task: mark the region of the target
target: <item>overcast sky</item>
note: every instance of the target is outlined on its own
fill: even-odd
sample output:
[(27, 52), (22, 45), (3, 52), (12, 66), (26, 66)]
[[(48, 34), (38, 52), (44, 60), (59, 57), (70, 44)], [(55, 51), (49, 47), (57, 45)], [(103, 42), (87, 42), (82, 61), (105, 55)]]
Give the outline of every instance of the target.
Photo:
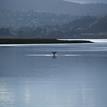
[(80, 3), (107, 3), (107, 0), (66, 0), (64, 1), (68, 1)]
[[(107, 0), (63, 0), (65, 1), (69, 1), (79, 3), (107, 3)], [(4, 4), (2, 3), (6, 4), (8, 2), (12, 2), (14, 0), (0, 0), (0, 3)], [(19, 0), (15, 0), (17, 1)], [(46, 0), (42, 0), (44, 1)], [(22, 1), (23, 1), (24, 0), (22, 0)], [(36, 0), (34, 0), (34, 1), (35, 1)], [(55, 0), (53, 0), (53, 1), (54, 1)]]

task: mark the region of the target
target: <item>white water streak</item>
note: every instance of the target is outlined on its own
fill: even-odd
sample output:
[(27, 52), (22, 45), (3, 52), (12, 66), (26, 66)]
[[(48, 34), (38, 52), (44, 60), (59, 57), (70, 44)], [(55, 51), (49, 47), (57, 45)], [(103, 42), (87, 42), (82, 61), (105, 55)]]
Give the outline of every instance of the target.
[[(102, 54), (56, 54), (55, 57), (78, 57), (85, 56), (89, 56), (102, 57), (106, 57), (107, 55), (105, 54), (106, 55)], [(31, 57), (54, 57), (54, 55), (52, 54), (27, 54), (24, 56)]]

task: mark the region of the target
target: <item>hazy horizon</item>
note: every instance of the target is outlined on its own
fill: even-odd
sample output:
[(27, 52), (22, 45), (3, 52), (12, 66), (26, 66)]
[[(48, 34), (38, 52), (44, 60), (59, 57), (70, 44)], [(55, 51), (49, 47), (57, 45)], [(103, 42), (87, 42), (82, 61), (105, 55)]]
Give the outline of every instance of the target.
[[(106, 3), (107, 5), (107, 0), (45, 0), (46, 1), (65, 1), (77, 3), (83, 4), (92, 3)], [(12, 1), (4, 0), (0, 0), (0, 4), (4, 5), (8, 5), (8, 3), (13, 3), (17, 2), (17, 1), (21, 3), (26, 2), (27, 3), (29, 1), (35, 3), (36, 1), (39, 2), (43, 1), (44, 3), (44, 0), (23, 0), (19, 1), (21, 0), (10, 0)]]
[(83, 4), (87, 4), (90, 3), (88, 4), (93, 3), (106, 3), (107, 5), (107, 0), (63, 0), (65, 1), (78, 3)]

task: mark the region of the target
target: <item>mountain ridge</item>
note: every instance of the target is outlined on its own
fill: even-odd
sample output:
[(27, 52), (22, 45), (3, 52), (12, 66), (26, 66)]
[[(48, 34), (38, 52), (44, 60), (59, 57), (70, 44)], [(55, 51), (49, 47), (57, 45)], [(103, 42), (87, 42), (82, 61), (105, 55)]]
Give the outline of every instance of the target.
[(12, 31), (11, 28), (0, 28), (0, 37), (3, 38), (8, 38), (6, 37), (15, 38), (43, 38), (41, 39), (45, 38), (64, 39), (66, 38), (67, 40), (67, 38), (72, 39), (70, 38), (75, 39), (79, 39), (86, 38), (84, 39), (88, 38), (93, 39), (99, 39), (97, 38), (102, 39), (107, 38), (107, 15), (102, 17), (97, 17), (87, 16), (79, 18), (75, 20), (70, 23), (68, 23), (60, 25), (54, 25), (46, 26), (48, 25), (43, 26), (39, 27), (41, 26), (35, 27), (26, 27), (20, 28), (15, 31)]

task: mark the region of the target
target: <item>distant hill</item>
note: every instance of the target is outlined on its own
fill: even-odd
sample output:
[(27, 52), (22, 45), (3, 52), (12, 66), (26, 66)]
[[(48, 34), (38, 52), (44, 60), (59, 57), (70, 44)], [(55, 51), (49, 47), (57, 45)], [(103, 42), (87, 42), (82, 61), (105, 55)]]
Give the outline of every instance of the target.
[(0, 27), (11, 27), (12, 29), (12, 26), (15, 30), (15, 28), (26, 27), (34, 27), (48, 25), (65, 24), (63, 23), (71, 22), (71, 21), (76, 19), (77, 16), (75, 16), (60, 14), (49, 13), (43, 12), (36, 12), (32, 10), (30, 11), (22, 12), (24, 11), (18, 12), (20, 11), (14, 11), (6, 10), (2, 9), (1, 11), (0, 9)]
[(70, 2), (62, 0), (2, 0), (4, 1), (0, 1), (0, 9), (16, 10), (23, 11), (21, 10), (25, 11), (34, 10), (32, 11), (41, 12), (53, 13), (58, 14), (69, 14), (74, 16), (93, 15), (105, 15), (103, 14), (107, 13), (107, 4), (102, 4), (104, 3), (100, 4), (101, 3), (95, 4), (82, 4)]
[(94, 32), (93, 33), (95, 32), (98, 33), (105, 33), (103, 32), (107, 33), (107, 16), (106, 16), (99, 18), (93, 23), (88, 27), (88, 31), (90, 32)]
[(66, 33), (64, 34), (66, 34), (68, 38), (107, 38), (107, 14), (106, 16), (100, 17), (93, 17), (91, 16), (83, 17), (72, 22), (64, 25), (63, 28), (63, 30), (66, 29)]
[[(73, 26), (73, 23), (75, 25), (74, 28), (75, 26), (74, 30), (79, 32), (82, 33), (92, 33), (90, 34), (94, 33), (107, 34), (107, 14), (106, 16), (100, 17), (84, 17), (78, 20), (73, 21), (71, 26)], [(78, 23), (77, 27), (75, 27), (77, 22), (77, 25)]]
[[(75, 39), (79, 38), (77, 39), (86, 38), (97, 38), (95, 39), (99, 38), (101, 38), (99, 39), (104, 38), (102, 39), (107, 38), (107, 15), (103, 16), (90, 16), (78, 17), (78, 19), (74, 20), (73, 20), (70, 22), (66, 20), (66, 22), (64, 23), (60, 22), (62, 23), (52, 24), (46, 24), (39, 26), (25, 26), (19, 27), (15, 29), (14, 29), (10, 27), (0, 27), (0, 37), (3, 38), (9, 37), (14, 38), (56, 38), (54, 39), (59, 38), (69, 38), (74, 39), (75, 37)], [(59, 19), (61, 20), (60, 17)]]

